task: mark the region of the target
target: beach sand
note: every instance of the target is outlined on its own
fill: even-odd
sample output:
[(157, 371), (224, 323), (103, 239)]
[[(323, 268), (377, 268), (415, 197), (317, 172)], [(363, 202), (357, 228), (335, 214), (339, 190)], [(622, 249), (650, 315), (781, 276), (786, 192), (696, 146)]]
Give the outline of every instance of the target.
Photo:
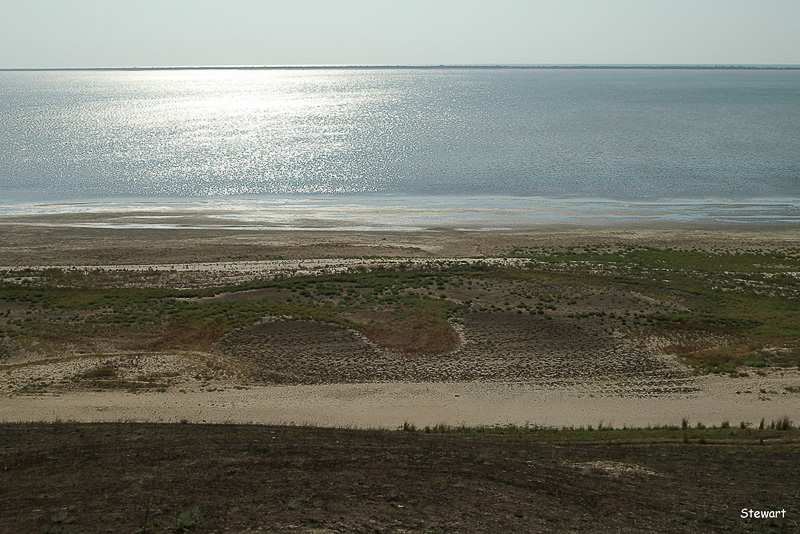
[[(640, 392), (629, 394), (617, 384), (594, 383), (565, 387), (552, 387), (542, 383), (514, 382), (403, 382), (249, 387), (245, 389), (219, 385), (211, 388), (179, 391), (133, 393), (119, 392), (71, 392), (54, 395), (5, 395), (0, 406), (0, 422), (39, 421), (112, 422), (176, 422), (286, 424), (359, 428), (399, 428), (407, 421), (419, 428), (440, 424), (476, 426), (607, 427), (679, 426), (684, 419), (691, 425), (720, 426), (724, 421), (737, 426), (743, 422), (756, 428), (762, 419), (768, 424), (785, 416), (795, 421), (800, 413), (800, 394), (788, 392), (783, 388), (800, 386), (800, 372), (788, 369), (746, 379), (723, 376), (704, 376), (695, 378), (696, 391), (643, 397)], [(614, 387), (615, 393), (604, 392), (603, 387)]]

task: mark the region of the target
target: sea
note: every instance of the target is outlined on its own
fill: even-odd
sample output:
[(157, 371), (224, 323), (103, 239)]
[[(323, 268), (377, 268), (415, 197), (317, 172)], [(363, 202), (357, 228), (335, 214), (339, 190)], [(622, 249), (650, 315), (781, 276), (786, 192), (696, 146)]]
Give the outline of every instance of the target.
[[(213, 68), (45, 71), (0, 71), (0, 221), (27, 216), (42, 223), (145, 228), (218, 227), (251, 229), (410, 230), (449, 228), (484, 230), (552, 225), (655, 224), (797, 225), (800, 221), (800, 70), (791, 68), (556, 68), (510, 66), (506, 67), (352, 68)], [(38, 216), (73, 214), (40, 222)]]

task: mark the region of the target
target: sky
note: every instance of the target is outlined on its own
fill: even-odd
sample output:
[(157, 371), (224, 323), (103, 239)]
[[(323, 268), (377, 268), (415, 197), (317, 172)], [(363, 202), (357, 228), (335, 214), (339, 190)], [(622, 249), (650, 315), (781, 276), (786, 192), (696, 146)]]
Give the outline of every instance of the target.
[(110, 67), (281, 65), (601, 64), (800, 64), (800, 0), (298, 0), (0, 0), (0, 68), (87, 68)]

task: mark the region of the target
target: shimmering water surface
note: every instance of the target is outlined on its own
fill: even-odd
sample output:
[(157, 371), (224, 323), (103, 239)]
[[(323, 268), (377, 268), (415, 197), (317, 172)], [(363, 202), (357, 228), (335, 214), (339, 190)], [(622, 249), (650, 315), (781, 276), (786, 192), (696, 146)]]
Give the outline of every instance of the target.
[(99, 209), (125, 202), (193, 200), (201, 207), (212, 198), (216, 206), (229, 200), (223, 211), (247, 204), (247, 211), (269, 218), (264, 210), (280, 210), (284, 198), (320, 214), (332, 206), (379, 206), (394, 202), (398, 212), (443, 203), (454, 210), (491, 211), (501, 227), (504, 214), (519, 222), (526, 218), (639, 217), (671, 220), (800, 221), (800, 70), (774, 70), (322, 69), (318, 70), (211, 70), (0, 72), (0, 213), (13, 214), (32, 209), (79, 210), (77, 202), (92, 200)]

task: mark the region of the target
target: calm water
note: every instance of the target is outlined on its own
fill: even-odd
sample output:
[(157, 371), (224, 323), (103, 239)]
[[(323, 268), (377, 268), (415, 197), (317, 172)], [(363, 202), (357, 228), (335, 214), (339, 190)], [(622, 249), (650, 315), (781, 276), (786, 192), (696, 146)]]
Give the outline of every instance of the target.
[(800, 220), (800, 71), (758, 70), (482, 70), (469, 69), (387, 70), (251, 70), (43, 72), (0, 72), (0, 198), (8, 211), (30, 202), (56, 204), (102, 198), (104, 202), (176, 199), (248, 199), (275, 208), (283, 197), (298, 202), (337, 199), (343, 204), (395, 199), (468, 198), (485, 206), (509, 198), (515, 210), (581, 203), (582, 209), (637, 211), (658, 205), (677, 219), (698, 211), (697, 199), (729, 211), (756, 205), (765, 218)]

